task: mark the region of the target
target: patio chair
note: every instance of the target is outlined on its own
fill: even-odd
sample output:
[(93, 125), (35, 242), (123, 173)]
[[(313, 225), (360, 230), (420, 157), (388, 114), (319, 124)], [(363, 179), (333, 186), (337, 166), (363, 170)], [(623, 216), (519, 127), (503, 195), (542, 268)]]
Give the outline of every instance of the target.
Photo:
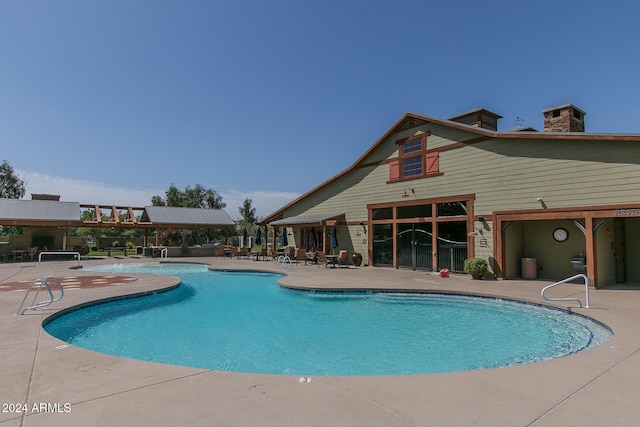
[(347, 250), (340, 250), (337, 262), (340, 267), (347, 267), (348, 269), (348, 261), (349, 259)]
[(267, 248), (265, 258), (264, 256), (264, 260), (273, 260), (274, 258), (274, 250), (271, 248)]
[(31, 261), (34, 261), (34, 257), (36, 257), (38, 253), (38, 248), (37, 246), (35, 247), (30, 247), (27, 254), (30, 258)]
[(326, 254), (322, 251), (317, 251), (316, 253), (317, 257), (317, 261), (318, 267), (322, 266), (323, 264), (326, 269), (328, 263), (328, 259), (326, 258)]
[(220, 245), (216, 247), (216, 251), (215, 253), (216, 257), (220, 258), (221, 257), (225, 257), (225, 247), (222, 245)]
[(318, 260), (317, 259), (317, 254), (315, 251), (305, 252), (305, 264), (306, 266), (307, 262), (314, 264), (317, 264)]
[(300, 248), (299, 248), (295, 250), (295, 255), (293, 259), (292, 257), (292, 261), (296, 262), (305, 261), (306, 263), (306, 252), (304, 249)]
[(236, 257), (238, 259), (244, 259), (248, 258), (249, 254), (248, 248), (244, 247), (242, 248), (237, 248)]

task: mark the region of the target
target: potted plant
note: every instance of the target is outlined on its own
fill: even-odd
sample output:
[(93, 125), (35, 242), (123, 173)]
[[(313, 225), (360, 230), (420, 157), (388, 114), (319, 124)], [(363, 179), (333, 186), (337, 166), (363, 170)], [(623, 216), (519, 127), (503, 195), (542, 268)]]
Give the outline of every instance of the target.
[(362, 263), (362, 256), (360, 253), (354, 252), (352, 255), (352, 262), (354, 266), (360, 266)]
[(464, 265), (463, 269), (464, 273), (471, 275), (473, 279), (480, 280), (487, 273), (489, 268), (488, 263), (485, 259), (479, 258), (469, 258), (464, 261)]

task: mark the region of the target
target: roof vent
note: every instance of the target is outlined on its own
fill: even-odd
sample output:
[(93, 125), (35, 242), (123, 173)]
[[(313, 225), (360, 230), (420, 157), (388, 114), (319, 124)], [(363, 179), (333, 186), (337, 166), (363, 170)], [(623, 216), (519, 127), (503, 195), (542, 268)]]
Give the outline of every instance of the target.
[(449, 119), (449, 120), (473, 126), (487, 129), (497, 131), (497, 120), (503, 117), (485, 109), (475, 109)]

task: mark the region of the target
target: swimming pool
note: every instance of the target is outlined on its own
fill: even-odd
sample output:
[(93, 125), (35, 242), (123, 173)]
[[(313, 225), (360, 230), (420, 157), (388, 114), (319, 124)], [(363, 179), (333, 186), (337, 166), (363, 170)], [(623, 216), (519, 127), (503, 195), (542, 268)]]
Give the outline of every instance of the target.
[(278, 274), (249, 272), (212, 272), (204, 265), (158, 264), (113, 266), (92, 270), (110, 272), (142, 272), (171, 274), (181, 278), (182, 285), (173, 290), (139, 298), (119, 300), (72, 311), (45, 321), (45, 329), (49, 334), (79, 347), (114, 355), (164, 363), (227, 371), (298, 375), (381, 375), (447, 372), (510, 366), (569, 355), (605, 343), (612, 334), (607, 328), (584, 317), (549, 308), (491, 298), (433, 294), (406, 294), (375, 292), (314, 292), (285, 289), (277, 286)]

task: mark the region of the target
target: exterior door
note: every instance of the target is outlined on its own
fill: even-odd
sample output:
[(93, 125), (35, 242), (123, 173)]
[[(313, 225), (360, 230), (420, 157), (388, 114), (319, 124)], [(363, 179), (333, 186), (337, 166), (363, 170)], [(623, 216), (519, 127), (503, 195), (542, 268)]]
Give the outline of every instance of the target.
[(373, 227), (373, 261), (372, 265), (377, 266), (393, 266), (393, 243), (392, 224), (375, 224)]
[(432, 269), (432, 239), (431, 224), (399, 224), (397, 237), (397, 258), (398, 268), (409, 268), (415, 270)]
[(443, 222), (438, 224), (438, 235), (437, 239), (438, 245), (437, 255), (438, 259), (438, 269), (446, 268), (454, 272), (463, 272), (464, 261), (467, 257), (466, 228), (466, 222), (454, 221), (456, 222)]
[(615, 270), (616, 274), (616, 283), (623, 283), (627, 281), (626, 256), (625, 222), (625, 220), (621, 218), (616, 218), (614, 221), (614, 239), (615, 251), (614, 253), (616, 266)]

